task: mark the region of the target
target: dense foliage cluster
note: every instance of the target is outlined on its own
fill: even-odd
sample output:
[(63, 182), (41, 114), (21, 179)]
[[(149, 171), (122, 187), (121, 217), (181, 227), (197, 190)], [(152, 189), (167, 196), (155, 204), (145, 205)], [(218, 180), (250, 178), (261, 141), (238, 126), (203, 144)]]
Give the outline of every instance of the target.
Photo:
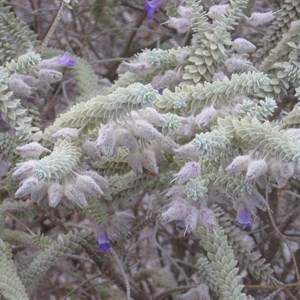
[[(159, 299), (189, 300), (204, 299), (240, 300), (261, 299), (300, 299), (299, 191), (300, 171), (300, 112), (298, 101), (300, 94), (300, 0), (285, 0), (274, 2), (270, 8), (267, 1), (239, 0), (226, 1), (170, 0), (120, 1), (115, 7), (108, 1), (61, 0), (56, 4), (42, 4), (40, 0), (24, 1), (24, 6), (0, 0), (0, 160), (1, 199), (0, 208), (0, 296), (7, 300), (46, 299)], [(54, 9), (53, 19), (40, 22), (38, 13)], [(116, 35), (111, 26), (125, 27), (129, 23), (129, 30)], [(23, 14), (29, 2), (34, 11), (32, 15)]]

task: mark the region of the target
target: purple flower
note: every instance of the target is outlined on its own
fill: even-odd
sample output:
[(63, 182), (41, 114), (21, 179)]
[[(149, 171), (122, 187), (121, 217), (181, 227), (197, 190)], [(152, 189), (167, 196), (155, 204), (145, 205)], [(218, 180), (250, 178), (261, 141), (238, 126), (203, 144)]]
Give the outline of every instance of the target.
[(248, 228), (251, 227), (253, 220), (253, 218), (250, 212), (247, 208), (243, 208), (239, 210), (237, 214), (237, 223), (241, 226), (243, 230)]
[(76, 65), (75, 61), (70, 58), (70, 55), (67, 51), (63, 56), (59, 57), (56, 59), (58, 64), (64, 67), (72, 67)]
[(146, 0), (145, 2), (146, 2), (144, 6), (145, 10), (146, 8), (147, 14), (147, 19), (153, 19), (154, 13), (160, 8), (160, 4), (161, 0), (154, 0), (150, 1)]
[(154, 88), (158, 93), (159, 95), (163, 95), (163, 92), (164, 88), (163, 88), (157, 87), (159, 88)]
[(100, 232), (102, 233), (99, 233), (97, 237), (98, 243), (98, 250), (99, 248), (102, 252), (107, 253), (110, 249), (111, 247), (112, 249), (112, 246), (106, 234), (107, 233)]

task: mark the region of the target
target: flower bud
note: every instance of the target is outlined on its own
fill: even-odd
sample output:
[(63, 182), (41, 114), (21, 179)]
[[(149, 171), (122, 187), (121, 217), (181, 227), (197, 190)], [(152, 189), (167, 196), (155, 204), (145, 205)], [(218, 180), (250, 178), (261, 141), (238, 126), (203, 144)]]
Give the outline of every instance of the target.
[(92, 171), (87, 171), (82, 173), (84, 174), (82, 175), (87, 175), (92, 178), (106, 195), (110, 194), (109, 186), (107, 180), (102, 176), (97, 173), (98, 172)]
[(158, 140), (162, 139), (163, 135), (154, 128), (151, 124), (146, 121), (142, 120), (137, 120), (132, 124), (131, 129), (135, 136), (146, 140)]
[(176, 53), (176, 59), (179, 65), (183, 65), (186, 64), (191, 53), (191, 50), (186, 48), (185, 48), (180, 51), (181, 52)]
[(89, 140), (85, 140), (82, 145), (83, 152), (90, 158), (95, 161), (100, 160), (101, 156), (99, 150), (95, 145), (95, 143), (94, 142)]
[(222, 5), (213, 5), (210, 7), (208, 12), (207, 15), (210, 19), (215, 20), (222, 21), (224, 18), (226, 13), (229, 8), (229, 6), (228, 4), (224, 4)]
[(270, 12), (255, 12), (251, 14), (250, 18), (247, 18), (247, 23), (250, 25), (255, 27), (265, 25), (274, 20), (275, 18), (275, 17), (272, 11), (268, 11)]
[(228, 72), (233, 73), (239, 72), (242, 71), (251, 71), (255, 70), (255, 68), (252, 63), (248, 60), (244, 58), (238, 57), (232, 57), (228, 59), (227, 59), (224, 64)]
[(142, 164), (144, 171), (149, 173), (149, 175), (156, 175), (160, 172), (158, 172), (158, 168), (156, 160), (155, 153), (152, 149), (144, 149), (141, 154), (141, 158)]
[(26, 179), (22, 182), (22, 184), (18, 190), (16, 191), (15, 196), (17, 198), (22, 198), (29, 195), (32, 191), (38, 187), (39, 183), (39, 181), (34, 177), (30, 177)]
[(73, 204), (77, 205), (81, 208), (84, 208), (88, 206), (84, 193), (77, 188), (74, 184), (69, 184), (69, 183), (64, 186), (64, 194), (67, 199)]
[(40, 155), (44, 152), (51, 152), (51, 151), (42, 146), (38, 143), (37, 142), (33, 142), (22, 146), (17, 147), (15, 152), (19, 155), (24, 158), (39, 158)]
[(104, 194), (103, 193), (103, 192), (96, 182), (93, 179), (93, 178), (87, 175), (78, 175), (77, 174), (75, 183), (77, 188), (82, 191), (86, 194), (90, 195), (97, 198)]
[(170, 27), (176, 29), (178, 33), (183, 34), (189, 31), (191, 24), (190, 20), (183, 18), (170, 17), (168, 21), (166, 22), (169, 26)]
[(254, 52), (256, 50), (256, 46), (249, 41), (243, 38), (236, 38), (232, 43), (232, 48), (239, 53), (244, 54), (242, 53)]
[(9, 89), (13, 91), (15, 95), (21, 97), (25, 97), (27, 98), (31, 96), (32, 92), (32, 90), (30, 86), (29, 86), (20, 78), (14, 77), (16, 76), (11, 76), (8, 83)]
[(226, 202), (230, 203), (232, 199), (232, 198), (226, 190), (219, 186), (213, 186), (209, 191), (209, 198), (214, 202), (222, 203)]
[(48, 190), (48, 192), (49, 206), (54, 207), (56, 207), (62, 199), (64, 194), (64, 186), (59, 184), (60, 183), (55, 183), (51, 184)]
[(222, 81), (226, 78), (228, 78), (224, 72), (222, 71), (218, 71), (214, 73), (212, 81), (214, 82), (215, 81)]
[(118, 147), (116, 138), (115, 129), (113, 125), (114, 124), (109, 123), (101, 127), (98, 132), (98, 138), (95, 143), (96, 147), (100, 149), (103, 154), (109, 157), (113, 157), (116, 156)]
[(240, 173), (246, 170), (249, 163), (251, 159), (251, 156), (249, 155), (241, 155), (243, 156), (239, 156), (235, 157), (233, 161), (227, 166), (225, 170), (229, 173), (232, 174)]
[(131, 153), (128, 155), (127, 162), (128, 164), (135, 173), (136, 174), (138, 175), (143, 174), (143, 167), (141, 154), (138, 152), (134, 152), (136, 153)]
[(162, 213), (160, 217), (161, 221), (168, 223), (169, 222), (176, 220), (183, 220), (186, 218), (187, 212), (187, 205), (183, 203), (177, 201), (173, 201), (169, 206), (167, 210)]
[(200, 128), (205, 127), (210, 123), (217, 118), (218, 114), (218, 111), (212, 106), (205, 108), (201, 111), (202, 112), (195, 117), (196, 123)]
[(251, 194), (246, 194), (246, 197), (248, 200), (250, 204), (251, 202), (258, 208), (264, 211), (269, 210), (270, 210), (269, 204), (268, 204), (266, 200), (257, 190), (258, 189), (254, 189)]
[(42, 182), (38, 184), (36, 188), (34, 188), (31, 192), (31, 200), (35, 203), (41, 206), (46, 206), (48, 198), (47, 196), (49, 185), (50, 184)]
[(292, 164), (286, 161), (277, 161), (273, 163), (272, 162), (270, 170), (271, 176), (275, 181), (279, 187), (280, 188), (281, 188), (285, 187), (289, 179), (293, 176), (294, 172), (294, 168)]
[(187, 158), (191, 159), (195, 159), (199, 158), (199, 153), (195, 147), (194, 146), (192, 142), (188, 142), (190, 143), (183, 145), (176, 149), (172, 149), (175, 153), (174, 159), (176, 160), (187, 159)]
[(42, 82), (51, 84), (54, 83), (59, 82), (62, 78), (63, 76), (61, 72), (55, 70), (47, 69), (40, 69), (37, 74), (38, 79)]
[(118, 75), (119, 74), (122, 74), (126, 72), (131, 72), (137, 74), (143, 75), (148, 73), (151, 69), (151, 65), (144, 61), (140, 62), (122, 62), (119, 66), (117, 70)]
[(177, 10), (179, 15), (183, 18), (187, 19), (191, 19), (193, 16), (194, 11), (192, 7), (187, 6), (183, 6), (182, 5), (178, 6)]
[(187, 162), (180, 170), (179, 172), (174, 175), (176, 177), (171, 181), (174, 182), (176, 183), (174, 184), (184, 184), (190, 180), (191, 178), (195, 178), (201, 175), (201, 167), (200, 163), (195, 161), (190, 161), (192, 162)]
[(24, 179), (33, 173), (34, 168), (37, 162), (37, 160), (31, 160), (17, 164), (17, 166), (15, 170), (12, 175), (12, 178), (18, 180), (22, 180)]
[(116, 131), (116, 138), (119, 146), (123, 146), (127, 148), (131, 152), (136, 152), (138, 148), (138, 143), (136, 139), (130, 131), (129, 133), (129, 130), (125, 128), (117, 128)]
[(248, 165), (246, 176), (246, 180), (248, 181), (250, 180), (254, 180), (263, 175), (267, 172), (268, 166), (265, 160), (263, 159), (259, 159), (261, 160), (255, 160), (251, 161)]
[(148, 107), (144, 109), (139, 111), (139, 114), (141, 114), (145, 120), (149, 122), (151, 124), (155, 126), (161, 127), (165, 124), (165, 120), (163, 116), (155, 109), (150, 107)]
[(67, 137), (76, 138), (79, 136), (80, 132), (80, 130), (75, 128), (70, 128), (66, 127), (68, 128), (62, 128), (56, 131), (51, 137), (52, 137), (54, 141), (56, 141), (60, 139), (63, 139)]
[(194, 232), (196, 231), (198, 223), (199, 215), (199, 210), (192, 206), (189, 206), (187, 210), (187, 214), (184, 221), (185, 221), (186, 230), (185, 231), (189, 233)]
[(217, 225), (217, 221), (215, 217), (214, 212), (210, 209), (204, 206), (200, 208), (199, 215), (199, 220), (202, 224), (204, 226), (209, 230), (212, 231), (215, 226)]

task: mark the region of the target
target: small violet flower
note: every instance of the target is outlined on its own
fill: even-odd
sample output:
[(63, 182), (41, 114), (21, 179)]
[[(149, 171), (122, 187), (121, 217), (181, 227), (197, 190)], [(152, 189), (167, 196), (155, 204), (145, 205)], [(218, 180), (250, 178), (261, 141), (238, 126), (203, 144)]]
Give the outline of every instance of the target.
[(248, 209), (244, 208), (240, 210), (239, 210), (237, 214), (237, 222), (242, 228), (244, 230), (250, 227), (251, 227), (253, 220), (252, 216)]
[(76, 65), (75, 61), (70, 58), (70, 54), (68, 52), (64, 54), (64, 55), (57, 58), (57, 63), (62, 66), (65, 67), (72, 67)]
[(154, 88), (158, 93), (159, 95), (163, 95), (163, 92), (164, 88), (163, 88), (157, 87), (159, 88)]
[(112, 247), (112, 246), (106, 234), (107, 233), (100, 232), (102, 233), (99, 233), (97, 237), (98, 243), (98, 250), (99, 248), (102, 252), (107, 253)]
[(161, 3), (160, 4), (161, 0), (154, 0), (150, 1), (146, 0), (145, 3), (144, 7), (147, 12), (147, 19), (153, 19), (153, 17), (155, 13), (160, 7)]

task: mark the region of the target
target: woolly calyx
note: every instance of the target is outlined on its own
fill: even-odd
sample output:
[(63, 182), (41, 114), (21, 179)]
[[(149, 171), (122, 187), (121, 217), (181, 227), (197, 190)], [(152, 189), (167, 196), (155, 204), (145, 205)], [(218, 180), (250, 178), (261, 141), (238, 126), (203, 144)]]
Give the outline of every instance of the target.
[(188, 233), (195, 232), (197, 228), (199, 216), (199, 210), (192, 206), (189, 206), (187, 210), (187, 213), (184, 220), (185, 228), (185, 234), (186, 232)]
[(75, 128), (62, 128), (58, 130), (53, 134), (51, 136), (54, 141), (56, 141), (60, 139), (63, 139), (67, 137), (75, 138), (79, 138), (78, 137), (80, 133), (80, 130)]
[(246, 18), (248, 24), (255, 27), (259, 26), (263, 26), (266, 25), (275, 19), (275, 16), (272, 11), (268, 12), (253, 12), (249, 18)]
[(119, 74), (123, 74), (127, 72), (130, 72), (136, 74), (143, 75), (149, 73), (152, 67), (147, 62), (143, 61), (141, 62), (122, 62), (119, 66), (117, 70), (118, 75)]
[(104, 195), (102, 195), (106, 198), (110, 195), (110, 191), (108, 183), (106, 179), (102, 176), (97, 173), (98, 172), (92, 171), (86, 171), (81, 174), (86, 175), (92, 178), (100, 188), (103, 191)]
[(117, 146), (118, 148), (116, 136), (115, 127), (112, 123), (110, 123), (101, 127), (98, 132), (98, 138), (95, 143), (96, 148), (99, 148), (101, 152), (105, 155), (109, 157), (114, 157), (117, 153)]
[(242, 171), (246, 171), (248, 165), (251, 159), (251, 156), (249, 155), (241, 155), (243, 156), (238, 156), (234, 158), (232, 162), (227, 166), (225, 170), (230, 174), (234, 174), (244, 172)]
[(212, 81), (214, 82), (215, 81), (222, 81), (226, 78), (228, 81), (228, 78), (224, 72), (222, 71), (218, 71), (214, 73)]
[(252, 205), (264, 211), (269, 210), (271, 210), (270, 209), (269, 205), (264, 197), (259, 193), (257, 189), (253, 189), (253, 190), (250, 195), (249, 193), (243, 195), (244, 198), (247, 204), (248, 202), (250, 207)]
[(210, 231), (212, 231), (217, 224), (217, 221), (214, 212), (210, 209), (203, 205), (200, 209), (199, 214), (199, 221), (204, 227)]
[(99, 186), (94, 180), (93, 178), (87, 175), (82, 175), (78, 174), (76, 177), (75, 183), (77, 188), (86, 194), (90, 195), (93, 197), (98, 198), (102, 196), (103, 194), (103, 192)]
[(59, 204), (62, 199), (64, 195), (64, 186), (59, 184), (60, 183), (54, 183), (52, 184), (51, 184), (48, 190), (48, 194), (49, 204), (50, 207), (55, 207)]
[(174, 28), (178, 33), (182, 34), (187, 33), (191, 26), (191, 24), (190, 20), (186, 19), (187, 18), (182, 18), (170, 17), (168, 21), (165, 23), (167, 23), (169, 27)]
[(223, 203), (224, 201), (227, 202), (231, 202), (232, 198), (231, 196), (226, 190), (219, 186), (214, 186), (210, 188), (209, 193), (209, 198), (214, 202)]
[(234, 73), (242, 71), (254, 71), (255, 69), (255, 68), (252, 63), (252, 62), (242, 57), (235, 56), (226, 60), (224, 64), (226, 68), (229, 73)]
[(12, 175), (12, 178), (19, 181), (24, 179), (28, 177), (29, 174), (32, 174), (36, 164), (37, 164), (37, 160), (31, 160), (17, 164), (17, 166), (15, 170)]
[(136, 137), (141, 138), (147, 140), (155, 140), (157, 141), (162, 139), (163, 135), (154, 128), (151, 124), (146, 121), (142, 120), (138, 120), (134, 122), (131, 127), (131, 130)]
[(44, 152), (51, 152), (51, 151), (42, 146), (38, 143), (37, 142), (33, 142), (22, 146), (17, 147), (15, 152), (19, 155), (24, 158), (39, 158), (40, 155)]
[(95, 144), (96, 143), (90, 140), (85, 140), (82, 145), (83, 152), (90, 158), (95, 161), (100, 160), (101, 156), (100, 153)]
[(184, 184), (190, 180), (191, 179), (200, 176), (201, 172), (201, 167), (200, 163), (195, 161), (190, 161), (192, 162), (187, 162), (180, 170), (180, 171), (173, 176), (175, 177), (172, 182), (175, 182), (175, 184)]
[(127, 162), (130, 167), (134, 172), (134, 173), (138, 175), (143, 174), (143, 167), (141, 154), (138, 152), (133, 152), (135, 153), (130, 153), (127, 158)]
[(30, 97), (33, 91), (31, 87), (25, 83), (22, 79), (14, 76), (11, 76), (8, 84), (10, 90), (13, 91), (16, 96), (23, 97), (27, 98)]
[(42, 82), (48, 84), (50, 84), (58, 82), (62, 79), (63, 76), (61, 72), (55, 70), (47, 69), (40, 69), (37, 74), (38, 79)]
[(212, 106), (205, 108), (201, 111), (201, 113), (196, 116), (195, 119), (196, 123), (200, 128), (205, 127), (210, 123), (217, 118), (218, 114), (218, 111)]
[(144, 149), (141, 153), (141, 158), (142, 166), (145, 172), (150, 175), (156, 175), (159, 173), (156, 159), (155, 152), (151, 149)]
[(268, 166), (265, 160), (263, 159), (259, 159), (261, 160), (252, 160), (248, 165), (246, 176), (246, 179), (247, 181), (254, 180), (263, 175), (267, 172)]
[(174, 158), (175, 160), (188, 159), (195, 159), (199, 158), (199, 153), (195, 147), (193, 141), (181, 146), (177, 148), (174, 148), (173, 150), (175, 154)]
[(271, 164), (270, 170), (271, 178), (275, 181), (279, 188), (281, 188), (285, 187), (288, 182), (288, 181), (294, 174), (294, 166), (290, 163), (286, 161), (281, 161), (276, 161)]
[(161, 221), (168, 223), (172, 221), (179, 220), (184, 220), (187, 214), (187, 208), (188, 208), (186, 204), (182, 203), (182, 201), (174, 201), (168, 205), (168, 207), (160, 216)]
[(138, 144), (137, 140), (129, 130), (125, 128), (117, 128), (116, 131), (116, 139), (118, 143), (119, 146), (123, 146), (127, 148), (132, 154), (132, 152), (136, 152), (138, 148)]
[(256, 46), (249, 41), (243, 38), (236, 38), (232, 43), (232, 49), (241, 54), (252, 52), (255, 52), (256, 48)]
[(185, 6), (179, 5), (181, 6), (178, 6), (177, 10), (179, 15), (183, 18), (187, 19), (191, 19), (193, 17), (194, 9), (191, 7)]
[(209, 18), (213, 20), (222, 21), (224, 18), (226, 13), (229, 8), (229, 5), (227, 4), (223, 4), (221, 5), (212, 5), (209, 9), (208, 13), (206, 14)]
[(138, 112), (142, 117), (144, 119), (154, 126), (162, 127), (165, 123), (165, 117), (161, 114), (154, 108), (150, 107), (148, 107), (146, 108), (138, 111)]
[(16, 191), (15, 196), (17, 198), (22, 198), (26, 196), (27, 196), (39, 186), (39, 181), (34, 177), (30, 177), (26, 179), (22, 182), (22, 184), (18, 190)]
[(85, 196), (83, 192), (77, 188), (77, 186), (73, 184), (68, 183), (64, 185), (64, 195), (71, 203), (80, 207), (80, 208), (84, 208), (87, 207), (87, 202)]

